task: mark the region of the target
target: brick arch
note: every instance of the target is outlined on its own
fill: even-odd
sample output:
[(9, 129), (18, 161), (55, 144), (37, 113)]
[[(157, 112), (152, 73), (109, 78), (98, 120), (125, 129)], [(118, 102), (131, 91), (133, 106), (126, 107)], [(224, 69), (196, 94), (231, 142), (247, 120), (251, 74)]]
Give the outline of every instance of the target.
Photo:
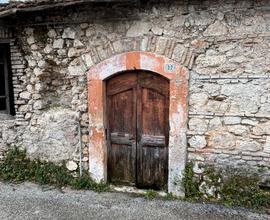
[[(170, 37), (163, 36), (143, 35), (145, 36), (133, 37), (125, 37), (118, 39), (114, 41), (105, 41), (103, 45), (98, 47), (94, 47), (90, 49), (89, 54), (91, 58), (91, 64), (97, 64), (104, 60), (108, 59), (118, 54), (127, 53), (131, 51), (140, 51), (154, 53), (154, 54), (164, 56), (190, 69), (192, 69), (195, 57), (197, 45), (192, 45), (185, 43), (179, 41), (179, 39)], [(197, 42), (198, 45), (202, 42)]]
[(183, 196), (183, 191), (181, 188), (182, 171), (185, 169), (187, 149), (186, 138), (186, 126), (188, 114), (187, 96), (188, 94), (188, 70), (179, 64), (163, 56), (161, 56), (147, 52), (139, 52), (129, 52), (116, 55), (90, 68), (87, 75), (88, 81), (88, 94), (89, 116), (89, 169), (92, 176), (96, 181), (107, 181), (107, 150), (105, 134), (105, 123), (104, 88), (105, 80), (117, 73), (135, 69), (142, 70), (147, 70), (161, 75), (170, 80), (170, 96), (169, 119), (170, 126), (169, 137), (169, 168), (168, 191), (173, 193), (178, 196)]

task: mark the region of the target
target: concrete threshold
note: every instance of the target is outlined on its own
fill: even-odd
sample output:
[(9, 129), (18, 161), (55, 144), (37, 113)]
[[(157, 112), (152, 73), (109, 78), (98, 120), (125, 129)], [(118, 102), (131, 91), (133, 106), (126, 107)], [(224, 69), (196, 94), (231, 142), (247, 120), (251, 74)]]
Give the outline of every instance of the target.
[[(135, 187), (131, 186), (118, 186), (111, 184), (110, 183), (110, 188), (112, 191), (126, 193), (131, 193), (136, 194), (145, 195), (150, 191), (147, 189), (139, 189)], [(164, 191), (158, 191), (154, 190), (157, 194), (158, 196), (162, 197), (166, 197), (167, 195), (168, 194)]]

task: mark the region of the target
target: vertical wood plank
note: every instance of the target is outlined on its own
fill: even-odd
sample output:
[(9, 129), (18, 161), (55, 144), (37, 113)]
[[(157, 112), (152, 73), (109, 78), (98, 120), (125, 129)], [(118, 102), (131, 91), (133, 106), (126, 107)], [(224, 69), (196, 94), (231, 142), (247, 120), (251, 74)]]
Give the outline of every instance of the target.
[(138, 130), (137, 128), (138, 136), (138, 147), (137, 154), (139, 155), (138, 160), (137, 173), (139, 174), (137, 177), (137, 182), (138, 186), (143, 188), (164, 189), (166, 188), (168, 176), (168, 150), (169, 104), (169, 82), (163, 77), (153, 73), (147, 72), (140, 72), (138, 75), (138, 101), (141, 105), (138, 105), (138, 118), (137, 122)]

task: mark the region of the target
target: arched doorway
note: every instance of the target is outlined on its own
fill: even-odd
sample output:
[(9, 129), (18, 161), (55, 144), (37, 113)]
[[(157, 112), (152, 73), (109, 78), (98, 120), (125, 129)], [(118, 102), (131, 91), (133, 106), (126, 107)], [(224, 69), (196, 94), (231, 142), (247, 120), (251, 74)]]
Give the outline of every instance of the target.
[(111, 78), (106, 81), (107, 136), (108, 154), (108, 178), (111, 183), (133, 185), (141, 188), (166, 189), (168, 176), (168, 152), (169, 130), (169, 80), (162, 76), (151, 72), (139, 70), (135, 70), (119, 74)]
[(167, 79), (169, 83), (169, 129), (168, 152), (168, 176), (167, 180), (168, 184), (168, 192), (172, 192), (175, 196), (183, 196), (184, 192), (181, 186), (182, 177), (186, 162), (187, 150), (186, 136), (188, 112), (187, 98), (188, 92), (188, 70), (184, 67), (166, 57), (147, 52), (141, 52), (135, 51), (116, 55), (92, 67), (88, 72), (88, 100), (89, 122), (89, 171), (94, 180), (99, 181), (108, 181), (108, 157), (107, 136), (108, 134), (106, 117), (106, 81), (117, 74), (124, 74), (128, 71), (140, 70), (155, 73)]

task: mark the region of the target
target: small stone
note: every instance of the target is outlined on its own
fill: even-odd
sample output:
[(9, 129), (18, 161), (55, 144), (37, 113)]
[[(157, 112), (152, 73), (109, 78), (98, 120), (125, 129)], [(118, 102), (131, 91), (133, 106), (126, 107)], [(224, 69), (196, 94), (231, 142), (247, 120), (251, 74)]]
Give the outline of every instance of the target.
[(89, 151), (87, 147), (86, 146), (83, 150), (83, 154), (86, 155), (90, 152)]
[(217, 67), (226, 62), (226, 56), (222, 55), (206, 55), (202, 54), (197, 57), (196, 62), (199, 66), (204, 67)]
[(35, 90), (38, 91), (42, 91), (44, 87), (43, 84), (39, 83), (36, 83), (35, 86)]
[(232, 50), (236, 47), (236, 44), (232, 44), (224, 43), (220, 45), (218, 50), (221, 52), (226, 52)]
[(92, 66), (93, 66), (94, 63), (90, 54), (84, 54), (81, 56), (83, 61), (88, 69), (89, 68)]
[[(61, 56), (66, 56), (67, 50), (65, 49), (60, 49), (58, 50), (57, 51), (58, 55)], [(63, 63), (63, 62), (62, 61), (62, 63)]]
[(28, 66), (31, 67), (35, 67), (36, 65), (36, 61), (34, 60), (28, 60)]
[(84, 46), (84, 45), (80, 40), (76, 39), (75, 38), (73, 45), (75, 48), (83, 48)]
[(44, 53), (46, 54), (50, 54), (53, 50), (53, 49), (52, 45), (49, 44), (45, 46), (47, 47), (44, 48)]
[(207, 103), (208, 99), (208, 95), (203, 93), (193, 93), (192, 95), (191, 93), (190, 99), (189, 101), (190, 105), (197, 107), (199, 107), (203, 106)]
[(227, 125), (231, 125), (240, 124), (241, 120), (241, 118), (239, 117), (225, 117), (224, 120), (224, 124)]
[(31, 36), (27, 38), (27, 43), (30, 45), (35, 43), (35, 40), (33, 36)]
[(29, 100), (31, 97), (31, 93), (29, 92), (23, 92), (21, 93), (20, 94), (20, 98)]
[(207, 144), (206, 140), (204, 136), (193, 136), (189, 141), (190, 147), (194, 148), (198, 148), (200, 149), (204, 148)]
[(228, 126), (228, 128), (229, 132), (230, 132), (237, 135), (242, 136), (247, 135), (249, 132), (249, 128), (245, 126), (241, 125), (235, 125), (231, 126)]
[(39, 94), (33, 94), (32, 97), (33, 100), (41, 99), (43, 97)]
[(82, 141), (87, 143), (88, 141), (88, 135), (82, 135)]
[(33, 35), (34, 31), (34, 29), (29, 27), (27, 28), (25, 28), (25, 34), (28, 36)]
[(224, 14), (222, 12), (218, 12), (217, 17), (218, 20), (222, 21), (224, 18)]
[(167, 38), (161, 37), (160, 36), (157, 42), (156, 49), (156, 53), (160, 54), (164, 54), (166, 49), (167, 43)]
[(141, 36), (148, 33), (151, 28), (150, 27), (150, 23), (141, 22), (141, 21), (139, 22), (135, 22), (130, 28), (127, 32), (126, 36), (129, 37), (136, 37)]
[(57, 32), (53, 29), (49, 30), (49, 32), (47, 34), (49, 38), (56, 38), (57, 36)]
[(122, 41), (120, 40), (116, 40), (118, 41), (113, 42), (113, 46), (114, 50), (118, 53), (122, 53), (120, 52), (124, 51), (124, 46)]
[(195, 162), (194, 165), (193, 169), (194, 173), (198, 174), (202, 174), (204, 172), (204, 168), (199, 167), (198, 162)]
[(86, 29), (86, 37), (92, 37), (95, 33), (95, 31), (93, 27), (90, 27)]
[(142, 39), (140, 47), (141, 51), (147, 51), (148, 39), (147, 37), (143, 37), (143, 39)]
[(73, 171), (77, 170), (78, 166), (77, 163), (76, 163), (73, 161), (68, 161), (66, 164), (66, 166), (69, 171)]
[(231, 149), (235, 147), (235, 137), (234, 135), (227, 132), (221, 131), (212, 131), (208, 133), (208, 147), (215, 148), (224, 148)]
[(253, 134), (258, 135), (270, 135), (270, 121), (267, 121), (269, 122), (257, 124), (253, 129), (252, 132), (253, 130)]
[(32, 117), (32, 113), (26, 113), (25, 118), (27, 120), (28, 120)]
[(31, 46), (31, 50), (34, 51), (38, 50), (39, 48), (37, 44), (32, 44)]
[(90, 159), (88, 157), (83, 157), (83, 162), (86, 162)]
[(83, 105), (78, 106), (78, 110), (80, 110), (82, 112), (86, 112), (88, 108), (88, 105), (87, 104), (83, 104)]
[(215, 84), (211, 83), (212, 84), (205, 84), (204, 86), (204, 90), (208, 92), (207, 93), (211, 96), (215, 96), (218, 97), (219, 95), (220, 87), (221, 89), (220, 85)]
[(87, 69), (86, 68), (84, 65), (71, 65), (68, 67), (68, 71), (70, 75), (75, 76), (84, 75)]
[(79, 51), (78, 50), (74, 48), (70, 48), (68, 52), (68, 57), (70, 58), (74, 57), (78, 57), (79, 55)]
[(244, 63), (248, 61), (248, 60), (249, 59), (244, 56), (236, 56), (230, 59), (229, 60), (230, 64), (231, 63), (239, 64)]
[(238, 145), (241, 150), (245, 151), (256, 152), (260, 150), (261, 148), (259, 144), (253, 141), (252, 142), (244, 141), (240, 141), (235, 145)]
[(47, 64), (46, 61), (42, 60), (41, 59), (38, 63), (38, 67), (41, 68), (45, 68)]
[(37, 67), (34, 69), (34, 73), (37, 77), (43, 75), (43, 73), (42, 69), (41, 69)]
[(189, 122), (189, 130), (196, 132), (199, 134), (203, 133), (207, 131), (207, 125), (205, 121), (205, 120), (198, 118), (191, 118)]
[(208, 196), (209, 195), (211, 197), (213, 197), (214, 196), (216, 191), (216, 187), (214, 186), (210, 186), (212, 187), (208, 188), (206, 192)]
[(243, 119), (241, 122), (241, 124), (255, 126), (260, 122), (248, 119)]
[(67, 28), (65, 28), (62, 36), (63, 39), (75, 39), (76, 32), (71, 28), (69, 27)]
[(227, 27), (221, 22), (220, 21), (216, 21), (216, 22), (208, 26), (208, 28), (204, 31), (203, 35), (206, 36), (219, 36), (226, 35), (228, 31)]
[(19, 108), (19, 112), (27, 112), (29, 107), (28, 105), (21, 105)]
[(44, 106), (44, 105), (43, 101), (39, 100), (37, 100), (34, 104), (33, 106), (34, 110), (41, 110)]
[(222, 123), (220, 118), (218, 117), (216, 117), (214, 118), (209, 121), (209, 130), (215, 130), (221, 127), (222, 127)]
[(157, 26), (156, 26), (151, 29), (154, 34), (158, 36), (161, 36), (163, 33), (163, 29), (162, 29)]
[(64, 45), (64, 40), (62, 39), (58, 39), (54, 41), (53, 44), (53, 48), (56, 49), (62, 49)]
[(31, 85), (27, 85), (26, 88), (29, 93), (33, 93), (33, 86)]
[(263, 147), (263, 152), (268, 153), (270, 153), (270, 136), (267, 136), (266, 138), (266, 142)]
[(265, 96), (261, 96), (260, 102), (263, 104), (266, 103), (267, 99), (267, 97)]
[(88, 23), (82, 23), (81, 25), (80, 23), (80, 27), (83, 29), (89, 28), (87, 27), (89, 26)]
[(180, 62), (183, 56), (185, 51), (185, 47), (181, 44), (177, 44), (174, 49), (172, 56), (172, 59), (177, 61)]
[(201, 49), (205, 49), (209, 46), (207, 42), (203, 40), (196, 39), (192, 41), (191, 40), (191, 45), (192, 45), (196, 48)]

